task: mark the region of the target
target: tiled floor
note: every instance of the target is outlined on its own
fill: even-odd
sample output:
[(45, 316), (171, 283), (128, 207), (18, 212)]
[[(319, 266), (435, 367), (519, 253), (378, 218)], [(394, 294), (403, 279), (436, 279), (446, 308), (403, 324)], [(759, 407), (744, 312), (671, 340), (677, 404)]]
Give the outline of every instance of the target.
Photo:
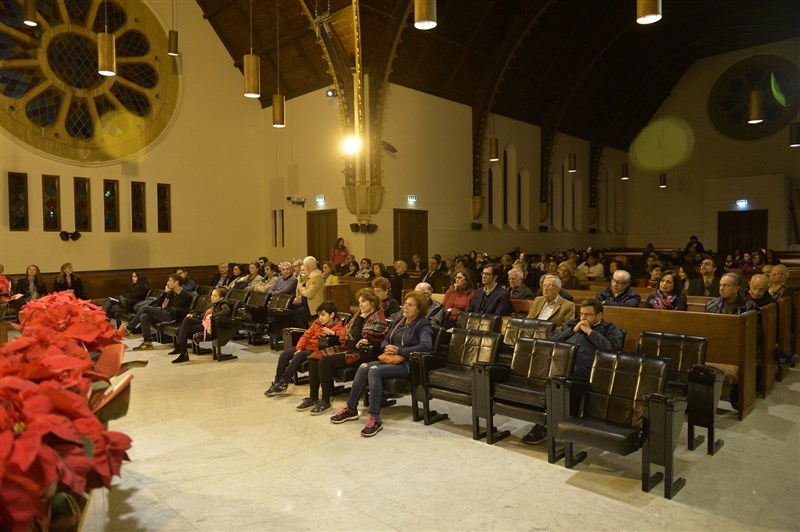
[(155, 530), (253, 531), (260, 530), (738, 530), (800, 528), (800, 430), (800, 371), (795, 371), (741, 423), (731, 414), (722, 415), (718, 423), (725, 446), (716, 456), (685, 449), (686, 427), (676, 455), (677, 471), (688, 480), (685, 488), (671, 501), (663, 498), (663, 483), (647, 494), (640, 490), (640, 453), (625, 457), (590, 450), (588, 459), (573, 470), (547, 463), (545, 445), (532, 447), (519, 443), (527, 425), (501, 417), (501, 427), (513, 429), (513, 436), (494, 446), (472, 440), (468, 411), (463, 407), (439, 402), (437, 409), (450, 413), (451, 419), (428, 427), (411, 421), (408, 398), (383, 412), (385, 429), (371, 440), (358, 436), (363, 421), (332, 426), (327, 416), (314, 417), (294, 411), (307, 389), (290, 386), (287, 395), (272, 399), (262, 395), (273, 375), (278, 355), (266, 348), (236, 348), (239, 360), (220, 363), (195, 355), (189, 363), (173, 365), (166, 346), (145, 353), (128, 352), (127, 359), (148, 358), (151, 364), (135, 371), (129, 415), (110, 426), (133, 437), (130, 460), (111, 492), (94, 496), (84, 530), (132, 531)]

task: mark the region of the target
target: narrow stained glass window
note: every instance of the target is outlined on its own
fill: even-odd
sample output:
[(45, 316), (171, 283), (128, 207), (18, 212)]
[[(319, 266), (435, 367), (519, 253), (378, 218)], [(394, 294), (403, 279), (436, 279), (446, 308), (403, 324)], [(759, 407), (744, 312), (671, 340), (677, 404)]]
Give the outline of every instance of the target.
[(146, 232), (146, 219), (145, 196), (145, 182), (131, 182), (131, 203), (132, 225), (132, 232)]
[(42, 175), (42, 193), (43, 215), (43, 227), (44, 231), (61, 231), (60, 203), (60, 197), (59, 176), (51, 175)]
[(119, 182), (116, 180), (103, 180), (103, 187), (104, 221), (104, 228), (106, 232), (119, 232), (120, 228), (119, 219)]
[(171, 232), (171, 199), (170, 184), (157, 184), (157, 200), (158, 222), (158, 232)]
[(9, 172), (8, 177), (8, 181), (9, 221), (9, 228), (13, 231), (27, 231), (29, 228), (29, 222), (28, 217), (29, 213), (28, 202), (27, 179), (27, 174), (23, 173)]
[(90, 184), (89, 178), (79, 177), (74, 177), (74, 202), (75, 224), (75, 230), (84, 232), (91, 231), (91, 207)]

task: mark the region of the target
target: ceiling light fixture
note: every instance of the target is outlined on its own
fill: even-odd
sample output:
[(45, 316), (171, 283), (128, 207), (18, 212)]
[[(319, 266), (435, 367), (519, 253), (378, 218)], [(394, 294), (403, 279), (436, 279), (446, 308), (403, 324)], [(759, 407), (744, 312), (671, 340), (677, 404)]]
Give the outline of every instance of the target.
[(24, 0), (24, 16), (23, 23), (30, 27), (34, 27), (38, 26), (36, 4), (36, 0)]
[(98, 73), (103, 76), (110, 77), (116, 75), (116, 63), (115, 40), (114, 35), (108, 32), (108, 6), (109, 2), (108, 0), (103, 3), (104, 9), (104, 32), (97, 34), (98, 58)]
[(763, 92), (757, 89), (751, 91), (749, 94), (748, 117), (748, 124), (753, 124), (753, 125), (761, 123), (764, 119), (763, 110)]
[(624, 181), (625, 181), (629, 180), (629, 167), (628, 163), (623, 163), (621, 169), (621, 175), (620, 179)]
[(253, 53), (253, 19), (252, 0), (250, 0), (250, 53), (243, 56), (244, 86), (244, 96), (248, 98), (259, 98), (261, 94), (260, 89), (260, 57)]
[(172, 27), (168, 33), (168, 55), (173, 56), (178, 56), (178, 33), (175, 29), (176, 7), (175, 0), (172, 0)]
[(643, 25), (651, 24), (659, 21), (662, 17), (662, 9), (661, 0), (637, 0), (637, 23)]
[(569, 153), (568, 158), (568, 172), (571, 173), (576, 173), (577, 171), (577, 158), (576, 153)]
[(338, 94), (337, 90), (334, 88), (330, 88), (326, 90), (326, 96), (332, 98), (337, 96)]
[(423, 30), (429, 30), (435, 28), (437, 25), (437, 7), (436, 0), (414, 0), (414, 25), (416, 29)]
[(272, 99), (273, 121), (273, 128), (285, 128), (285, 101), (284, 96), (280, 94), (280, 47), (279, 24), (279, 8), (278, 10), (279, 1), (276, 0), (275, 6), (276, 12), (276, 48), (277, 56), (276, 63), (277, 67), (276, 72), (277, 73), (276, 82), (277, 93), (273, 95)]
[(490, 143), (489, 148), (489, 162), (495, 162), (499, 161), (499, 138), (493, 137), (489, 139)]

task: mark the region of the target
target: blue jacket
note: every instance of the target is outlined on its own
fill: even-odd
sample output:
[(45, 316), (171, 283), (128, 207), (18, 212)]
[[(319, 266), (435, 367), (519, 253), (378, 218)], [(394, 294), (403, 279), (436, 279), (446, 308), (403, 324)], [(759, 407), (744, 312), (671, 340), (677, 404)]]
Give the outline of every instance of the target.
[(561, 328), (550, 335), (550, 340), (577, 345), (578, 350), (572, 375), (589, 379), (595, 354), (598, 349), (616, 351), (622, 350), (624, 338), (622, 331), (615, 324), (602, 320), (597, 325), (593, 326), (591, 334), (587, 335), (582, 332), (574, 333), (574, 327), (581, 320), (575, 319), (569, 321)]
[(475, 294), (470, 303), (469, 311), (473, 312), (503, 316), (511, 314), (511, 302), (509, 292), (498, 284), (497, 284), (487, 297), (483, 288), (479, 288), (475, 290)]
[(407, 358), (410, 353), (415, 352), (429, 352), (432, 350), (433, 340), (432, 328), (429, 319), (422, 317), (416, 319), (408, 325), (405, 325), (405, 319), (400, 317), (391, 327), (382, 344), (382, 349), (391, 344), (399, 348), (397, 354), (401, 355)]
[(606, 306), (623, 306), (635, 308), (639, 306), (641, 299), (641, 295), (629, 287), (617, 297), (614, 297), (610, 287), (605, 290), (597, 294), (597, 299), (602, 302)]

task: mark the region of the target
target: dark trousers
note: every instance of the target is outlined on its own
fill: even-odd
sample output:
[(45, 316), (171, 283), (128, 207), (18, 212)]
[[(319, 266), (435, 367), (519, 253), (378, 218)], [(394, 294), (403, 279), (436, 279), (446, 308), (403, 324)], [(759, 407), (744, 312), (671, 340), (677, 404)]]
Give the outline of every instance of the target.
[(203, 332), (204, 328), (202, 323), (202, 319), (191, 316), (188, 316), (181, 322), (181, 326), (179, 330), (176, 346), (182, 353), (186, 353), (187, 349), (186, 345), (189, 338), (193, 336), (194, 334)]
[(344, 353), (338, 353), (327, 356), (323, 356), (321, 360), (315, 359), (310, 359), (309, 374), (310, 397), (315, 400), (319, 400), (319, 389), (322, 388), (322, 400), (329, 402), (333, 391), (333, 370), (348, 367)]
[(137, 325), (141, 325), (143, 338), (144, 342), (151, 342), (151, 334), (150, 327), (151, 323), (159, 323), (172, 321), (172, 316), (170, 312), (156, 307), (146, 306), (139, 309), (136, 314), (127, 327), (129, 331), (134, 331)]
[(296, 351), (296, 347), (290, 347), (280, 354), (275, 376), (275, 382), (280, 381), (286, 384), (290, 383), (301, 364), (314, 351), (306, 350)]

